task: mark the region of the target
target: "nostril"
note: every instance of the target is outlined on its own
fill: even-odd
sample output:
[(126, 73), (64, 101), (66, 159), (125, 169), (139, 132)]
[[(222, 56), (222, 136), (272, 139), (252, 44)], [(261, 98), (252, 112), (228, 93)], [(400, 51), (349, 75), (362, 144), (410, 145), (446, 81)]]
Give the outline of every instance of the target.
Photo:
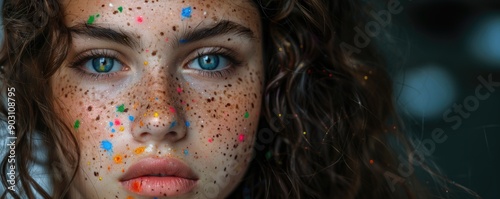
[(140, 133), (139, 137), (144, 140), (145, 140), (149, 139), (152, 135), (150, 133), (146, 132), (141, 132), (143, 133)]

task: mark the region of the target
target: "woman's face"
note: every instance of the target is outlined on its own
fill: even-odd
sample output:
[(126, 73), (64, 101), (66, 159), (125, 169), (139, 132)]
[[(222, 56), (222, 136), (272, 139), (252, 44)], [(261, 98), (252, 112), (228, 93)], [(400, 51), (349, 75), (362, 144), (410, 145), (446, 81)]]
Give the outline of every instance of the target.
[(249, 1), (219, 0), (210, 1), (186, 0), (104, 1), (74, 1), (66, 0), (63, 4), (66, 25), (71, 29), (73, 41), (65, 63), (51, 79), (51, 84), (56, 101), (56, 112), (79, 140), (82, 152), (79, 172), (71, 192), (73, 198), (159, 198), (163, 197), (186, 198), (222, 198), (227, 196), (241, 180), (252, 157), (253, 141), (260, 113), (263, 77), (261, 26), (258, 9)]

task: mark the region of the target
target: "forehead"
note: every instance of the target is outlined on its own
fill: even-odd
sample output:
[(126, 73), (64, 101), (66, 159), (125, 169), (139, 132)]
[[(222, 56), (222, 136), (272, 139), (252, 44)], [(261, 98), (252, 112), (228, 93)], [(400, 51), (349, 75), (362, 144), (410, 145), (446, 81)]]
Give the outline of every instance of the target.
[(85, 22), (89, 23), (110, 24), (121, 26), (130, 26), (139, 28), (144, 30), (154, 28), (165, 28), (169, 25), (173, 26), (181, 24), (186, 25), (186, 27), (196, 26), (203, 22), (209, 21), (230, 20), (249, 27), (252, 29), (257, 28), (258, 21), (260, 20), (258, 8), (254, 2), (249, 0), (151, 0), (131, 1), (127, 0), (119, 1), (87, 0), (63, 0), (63, 5), (65, 16), (65, 23), (69, 26), (79, 23)]

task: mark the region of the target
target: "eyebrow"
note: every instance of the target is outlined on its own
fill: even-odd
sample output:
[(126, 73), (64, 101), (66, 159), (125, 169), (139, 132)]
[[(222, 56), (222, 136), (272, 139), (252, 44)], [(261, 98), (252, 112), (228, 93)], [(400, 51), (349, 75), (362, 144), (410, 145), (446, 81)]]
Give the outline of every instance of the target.
[(197, 29), (186, 33), (179, 41), (181, 43), (193, 42), (208, 38), (214, 37), (227, 34), (233, 34), (245, 37), (250, 40), (254, 40), (255, 36), (254, 32), (250, 29), (244, 26), (234, 22), (226, 20), (219, 21), (215, 26)]
[[(177, 41), (177, 44), (183, 44), (198, 41), (203, 39), (216, 37), (221, 35), (232, 34), (245, 37), (250, 40), (254, 40), (255, 36), (254, 32), (250, 29), (244, 26), (234, 22), (226, 20), (219, 21), (215, 26), (196, 29), (195, 30), (184, 33), (180, 40)], [(133, 48), (139, 46), (139, 41), (134, 37), (132, 33), (122, 30), (117, 30), (100, 26), (93, 25), (85, 23), (81, 23), (74, 26), (68, 28), (70, 32), (79, 35), (87, 36), (104, 40), (107, 40)]]
[(87, 36), (104, 40), (108, 40), (120, 44), (133, 48), (139, 46), (139, 41), (132, 36), (132, 33), (121, 30), (118, 31), (111, 28), (109, 28), (82, 23), (83, 24), (78, 24), (69, 28), (70, 33), (75, 33), (75, 34)]

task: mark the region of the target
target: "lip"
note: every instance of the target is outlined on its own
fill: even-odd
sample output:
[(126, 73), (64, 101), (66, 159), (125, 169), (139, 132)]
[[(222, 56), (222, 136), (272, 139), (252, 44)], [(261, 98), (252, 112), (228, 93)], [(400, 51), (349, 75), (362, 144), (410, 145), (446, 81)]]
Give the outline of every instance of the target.
[(177, 196), (182, 195), (191, 191), (196, 187), (199, 178), (188, 166), (178, 159), (170, 158), (145, 158), (130, 167), (124, 175), (120, 179), (122, 186), (129, 191), (140, 195), (153, 197), (158, 196)]

